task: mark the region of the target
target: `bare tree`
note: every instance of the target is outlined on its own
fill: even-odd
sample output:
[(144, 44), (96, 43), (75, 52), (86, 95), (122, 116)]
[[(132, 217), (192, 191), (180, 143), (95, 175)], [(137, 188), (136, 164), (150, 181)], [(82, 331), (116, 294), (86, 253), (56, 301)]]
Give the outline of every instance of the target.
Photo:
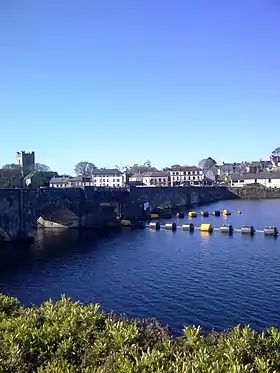
[(82, 176), (86, 176), (88, 177), (92, 175), (97, 169), (97, 168), (93, 163), (85, 161), (82, 161), (75, 165), (74, 171), (76, 174), (77, 175)]
[(51, 168), (48, 166), (44, 164), (38, 163), (36, 163), (35, 166), (35, 170), (38, 171), (48, 172), (51, 171)]
[(272, 153), (272, 155), (276, 156), (280, 156), (280, 147), (277, 147)]

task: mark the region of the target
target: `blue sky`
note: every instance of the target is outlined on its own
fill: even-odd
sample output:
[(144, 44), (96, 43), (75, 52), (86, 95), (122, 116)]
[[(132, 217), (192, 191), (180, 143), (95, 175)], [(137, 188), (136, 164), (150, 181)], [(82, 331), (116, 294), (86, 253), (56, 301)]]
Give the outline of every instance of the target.
[(73, 173), (74, 165), (81, 160), (88, 160), (101, 167), (142, 163), (148, 158), (157, 167), (174, 164), (196, 164), (202, 158), (211, 156), (219, 161), (265, 159), (275, 147), (280, 146), (280, 0), (117, 0), (12, 0), (0, 0), (1, 61), (0, 66), (0, 125), (1, 133), (0, 164), (12, 163), (18, 150), (35, 150), (38, 162), (44, 163), (61, 172)]

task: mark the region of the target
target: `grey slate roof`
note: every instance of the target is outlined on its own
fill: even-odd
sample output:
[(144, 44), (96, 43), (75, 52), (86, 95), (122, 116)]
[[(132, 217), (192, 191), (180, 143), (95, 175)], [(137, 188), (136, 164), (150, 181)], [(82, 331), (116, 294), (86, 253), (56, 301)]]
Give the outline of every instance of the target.
[(199, 167), (195, 166), (180, 166), (182, 167), (174, 168), (170, 168), (170, 171), (201, 171), (201, 169)]
[(55, 177), (51, 178), (50, 183), (51, 184), (65, 183), (70, 182), (71, 178), (72, 177), (66, 176), (62, 176), (58, 177)]
[(167, 171), (148, 171), (146, 172), (138, 172), (133, 174), (130, 178), (136, 178), (151, 177), (169, 177), (170, 173)]
[(57, 174), (58, 176), (57, 172), (51, 171), (38, 171), (34, 170), (27, 174), (24, 178), (24, 180), (29, 179), (30, 179), (34, 176), (36, 175), (41, 176), (47, 178), (52, 178), (56, 176)]
[(280, 172), (274, 171), (276, 172), (273, 171), (269, 172), (251, 173), (246, 173), (242, 174), (238, 173), (239, 174), (233, 174), (231, 175), (231, 179), (232, 181), (245, 180), (265, 179), (280, 179)]
[(169, 175), (170, 175), (168, 171), (151, 171), (149, 172), (145, 172), (142, 174), (140, 175), (143, 177), (169, 177)]
[(122, 175), (122, 172), (120, 170), (116, 169), (98, 169), (93, 172), (93, 176), (111, 175)]

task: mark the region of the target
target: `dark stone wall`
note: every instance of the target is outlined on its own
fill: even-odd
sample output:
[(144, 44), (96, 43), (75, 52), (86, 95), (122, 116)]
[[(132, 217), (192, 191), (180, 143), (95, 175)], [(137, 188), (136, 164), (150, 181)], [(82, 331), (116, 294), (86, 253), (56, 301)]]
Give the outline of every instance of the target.
[(170, 209), (190, 206), (223, 199), (229, 199), (235, 197), (227, 188), (204, 187), (188, 187), (173, 188), (169, 187), (157, 188), (133, 188), (129, 191), (125, 190), (96, 189), (92, 187), (82, 189), (78, 188), (56, 189), (52, 188), (30, 189), (0, 189), (0, 236), (6, 240), (13, 239), (28, 234), (37, 224), (37, 219), (41, 216), (48, 220), (58, 216), (63, 224), (63, 215), (65, 210), (65, 219), (69, 210), (76, 215), (80, 226), (87, 227), (103, 226), (111, 222), (115, 219), (115, 208), (119, 209), (121, 214), (126, 217), (132, 219), (143, 219), (147, 216), (143, 209), (144, 202), (150, 202), (150, 206), (154, 209)]
[(130, 197), (132, 201), (143, 203), (148, 201), (152, 209), (176, 209), (184, 207), (189, 207), (196, 204), (200, 204), (217, 201), (217, 200), (238, 198), (234, 194), (225, 187), (136, 187), (131, 189)]
[(20, 190), (14, 189), (13, 190), (7, 189), (0, 189), (0, 240), (9, 240), (9, 237), (17, 235), (22, 224), (21, 219), (22, 217), (20, 213)]
[(230, 188), (230, 191), (235, 194), (238, 198), (247, 199), (262, 199), (269, 198), (267, 199), (274, 198), (280, 198), (280, 189), (276, 188), (271, 188), (255, 187), (251, 187), (247, 186), (249, 187), (240, 187)]
[[(63, 223), (63, 216), (61, 216), (61, 211), (65, 210), (65, 215), (67, 215), (67, 210), (73, 212), (79, 220), (81, 226), (88, 227), (102, 226), (112, 221), (115, 217), (115, 208), (121, 203), (129, 201), (129, 192), (122, 190), (107, 190), (101, 189), (99, 190), (90, 187), (83, 189), (77, 188), (57, 189), (51, 188), (29, 189), (0, 189), (0, 239), (9, 240), (18, 238), (27, 234), (37, 226), (37, 219), (41, 216), (50, 220), (57, 215), (58, 209), (61, 217), (61, 223)], [(103, 202), (112, 203), (112, 206), (102, 206)]]

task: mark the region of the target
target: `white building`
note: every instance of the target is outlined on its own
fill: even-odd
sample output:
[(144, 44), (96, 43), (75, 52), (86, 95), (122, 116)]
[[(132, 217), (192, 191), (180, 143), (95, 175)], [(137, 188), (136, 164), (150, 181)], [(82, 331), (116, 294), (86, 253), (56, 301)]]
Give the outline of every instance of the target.
[(251, 174), (252, 173), (239, 174), (235, 174), (231, 175), (231, 186), (236, 187), (242, 187), (248, 185), (259, 184), (267, 188), (280, 188), (280, 172), (276, 172), (270, 171), (272, 172), (263, 172)]
[(53, 177), (50, 181), (50, 187), (55, 188), (79, 188), (87, 186), (93, 186), (93, 183), (90, 177), (85, 177), (81, 176), (73, 177), (65, 175), (63, 176)]
[(170, 184), (170, 173), (167, 171), (156, 171), (152, 172), (145, 172), (143, 175), (142, 181), (144, 185), (149, 186), (169, 186)]
[(96, 171), (95, 171), (92, 177), (93, 186), (100, 187), (110, 187), (115, 188), (124, 187), (126, 183), (126, 174), (117, 169), (101, 169)]
[(136, 173), (132, 175), (129, 179), (130, 184), (131, 183), (135, 183), (144, 186), (154, 187), (157, 186), (170, 186), (170, 175), (169, 171), (147, 171), (149, 172)]
[(53, 177), (50, 181), (50, 187), (59, 188), (78, 188), (90, 186), (97, 187), (103, 187), (120, 188), (125, 186), (126, 182), (126, 175), (120, 171), (116, 169), (104, 169), (100, 170), (96, 170), (94, 174), (90, 177), (79, 176), (75, 177), (66, 176), (58, 177)]
[(195, 166), (182, 166), (179, 168), (174, 168), (170, 169), (171, 185), (172, 186), (180, 185), (184, 184), (189, 185), (201, 185), (203, 182), (204, 177), (203, 172), (201, 169)]
[(138, 172), (136, 173), (135, 173), (129, 177), (129, 182), (132, 183), (143, 184), (143, 174), (144, 176), (145, 172)]

